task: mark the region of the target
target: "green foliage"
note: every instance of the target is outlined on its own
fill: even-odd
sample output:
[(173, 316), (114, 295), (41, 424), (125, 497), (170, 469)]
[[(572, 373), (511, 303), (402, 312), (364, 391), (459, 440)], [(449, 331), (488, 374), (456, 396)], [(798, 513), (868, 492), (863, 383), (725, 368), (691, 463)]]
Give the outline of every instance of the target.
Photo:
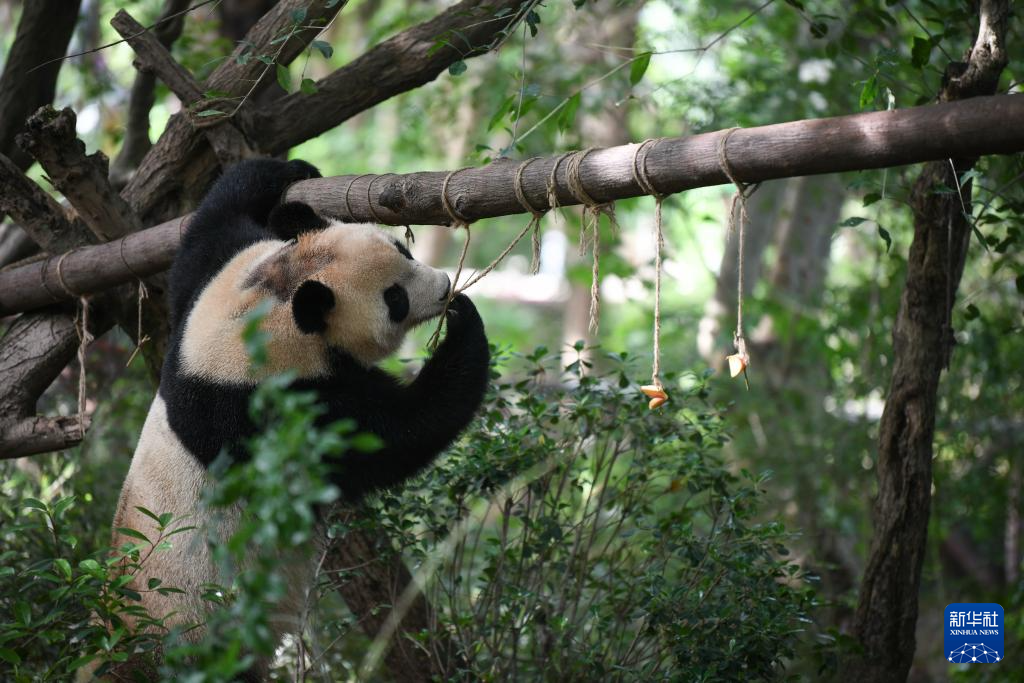
[(419, 636), (428, 651), (443, 651), (439, 634), (451, 634), (469, 656), (468, 670), (449, 673), (476, 680), (602, 680), (615, 675), (631, 680), (766, 680), (780, 675), (783, 660), (793, 656), (812, 597), (801, 570), (786, 558), (787, 535), (779, 524), (759, 522), (756, 513), (767, 477), (730, 473), (715, 454), (726, 441), (720, 414), (709, 404), (705, 377), (687, 375), (665, 412), (648, 412), (623, 353), (603, 357), (608, 372), (595, 375), (582, 356), (559, 373), (557, 360), (542, 348), (510, 364), (471, 433), (440, 463), (400, 494), (384, 494), (370, 506), (389, 537), (399, 539), (405, 555), (422, 558), (429, 600), (442, 610), (440, 631)]

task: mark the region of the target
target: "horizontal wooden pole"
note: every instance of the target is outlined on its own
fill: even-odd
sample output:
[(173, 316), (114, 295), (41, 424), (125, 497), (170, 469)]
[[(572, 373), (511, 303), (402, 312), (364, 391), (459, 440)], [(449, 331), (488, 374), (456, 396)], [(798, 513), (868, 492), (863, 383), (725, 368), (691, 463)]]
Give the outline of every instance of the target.
[[(725, 157), (737, 181), (751, 183), (780, 178), (898, 166), (942, 159), (1024, 152), (1024, 95), (1003, 95), (896, 110), (800, 121), (661, 140), (647, 149), (646, 170), (655, 189), (665, 194), (730, 182), (721, 162), (722, 140), (728, 135)], [(120, 241), (82, 248), (67, 255), (0, 271), (0, 316), (49, 304), (70, 295), (97, 291), (168, 268), (174, 256), (185, 217), (127, 236), (122, 259)], [(441, 193), (448, 171), (392, 175), (338, 176), (299, 182), (288, 189), (287, 200), (306, 202), (325, 215), (352, 222), (378, 222), (395, 225), (443, 225), (452, 222), (442, 203)], [(459, 171), (449, 178), (448, 197), (457, 214), (473, 220), (527, 212), (513, 191), (520, 161), (499, 160), (487, 166)], [(586, 193), (599, 203), (646, 195), (634, 178), (635, 144), (593, 150), (579, 164), (579, 176)], [(567, 183), (569, 162), (562, 154), (535, 159), (523, 172), (522, 189), (529, 204), (539, 210), (548, 209), (547, 183), (556, 164), (555, 191), (560, 206), (580, 204)]]

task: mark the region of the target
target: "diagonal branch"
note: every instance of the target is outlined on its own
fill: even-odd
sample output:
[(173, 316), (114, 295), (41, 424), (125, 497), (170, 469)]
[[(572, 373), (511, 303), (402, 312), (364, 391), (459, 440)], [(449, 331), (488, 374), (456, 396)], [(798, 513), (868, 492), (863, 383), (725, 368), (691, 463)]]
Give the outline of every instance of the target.
[(109, 171), (107, 156), (99, 151), (86, 156), (84, 143), (77, 138), (75, 113), (68, 107), (58, 112), (47, 104), (28, 119), (25, 131), (17, 136), (18, 144), (39, 161), (53, 186), (66, 197), (81, 219), (100, 240), (105, 241), (122, 237), (136, 230), (138, 221), (128, 204), (114, 190), (108, 181)]
[(254, 113), (253, 129), (260, 131), (260, 146), (270, 154), (277, 154), (333, 128), (351, 117), (401, 93), (417, 88), (433, 80), (453, 63), (486, 53), (496, 47), (521, 18), (521, 11), (531, 4), (518, 0), (488, 2), (481, 0), (463, 0), (435, 17), (396, 35), (374, 47), (350, 63), (317, 82), (317, 93), (309, 95), (299, 92), (284, 97), (263, 111)]
[[(54, 185), (66, 198), (92, 233), (102, 240), (113, 240), (135, 233), (138, 228), (138, 220), (130, 207), (113, 188), (109, 182), (107, 157), (101, 152), (85, 155), (85, 145), (76, 137), (74, 112), (67, 108), (59, 112), (47, 105), (29, 119), (26, 132), (18, 136), (19, 143), (36, 157)], [(154, 296), (143, 300), (142, 310), (152, 342), (141, 347), (142, 354), (151, 372), (157, 377), (162, 363), (163, 345), (166, 339), (167, 312), (165, 299)], [(65, 255), (35, 263), (44, 289), (49, 293), (58, 292), (62, 295), (89, 293), (72, 285), (64, 275)], [(120, 325), (131, 338), (136, 339), (139, 335), (137, 306), (115, 306), (115, 315)], [(119, 248), (116, 258), (131, 271), (129, 263)], [(57, 287), (47, 287), (45, 282), (54, 282), (55, 275)]]
[[(886, 167), (946, 158), (1015, 153), (1024, 150), (1024, 127), (997, 125), (1002, 121), (1024, 120), (1024, 96), (992, 96), (961, 103), (947, 103), (890, 111), (793, 122), (739, 130), (729, 135), (728, 160), (737, 179), (750, 183), (778, 178)], [(298, 182), (288, 190), (287, 200), (306, 202), (324, 214), (359, 223), (380, 220), (395, 225), (421, 224), (436, 225), (451, 221), (441, 203), (441, 191), (447, 171), (380, 176), (340, 176)], [(91, 292), (168, 268), (182, 231), (182, 217), (127, 237), (123, 247), (132, 265), (130, 271), (117, 257), (119, 241), (77, 251), (66, 258), (63, 273), (74, 290)], [(681, 138), (664, 138), (647, 154), (647, 171), (653, 185), (663, 194), (730, 182), (720, 164), (719, 149), (726, 130)], [(462, 170), (450, 179), (448, 195), (457, 211), (472, 220), (526, 212), (516, 197), (515, 180), (519, 163), (502, 159), (485, 167)], [(593, 150), (580, 165), (580, 179), (588, 194), (602, 203), (646, 194), (633, 175), (635, 144)], [(37, 286), (40, 264), (28, 264), (0, 271), (0, 316), (49, 304), (54, 300)], [(579, 204), (567, 181), (567, 164), (554, 156), (534, 160), (523, 175), (523, 189), (530, 206), (547, 209), (547, 185), (551, 169), (558, 163), (555, 191), (560, 206)]]
[[(148, 151), (152, 145), (149, 135), (149, 116), (155, 100), (156, 75), (148, 70), (140, 69), (135, 78), (129, 97), (126, 130), (121, 149), (111, 166), (111, 180), (115, 187), (122, 187)], [(136, 23), (137, 28), (133, 33), (147, 36), (166, 51), (181, 34), (184, 26), (185, 17), (184, 12), (189, 8), (190, 0), (166, 0), (163, 10), (152, 32), (146, 32), (142, 26)], [(119, 31), (130, 44), (132, 38)]]
[[(188, 113), (180, 113), (171, 117), (163, 134), (143, 160), (122, 194), (146, 222), (159, 222), (192, 210), (216, 175), (221, 163), (204, 139), (203, 131), (195, 128)], [(244, 57), (250, 50), (253, 55), (276, 55), (276, 62), (287, 65), (313, 40), (319, 31), (345, 4), (331, 0), (281, 0), (250, 31), (231, 56), (214, 71), (204, 85), (206, 89), (220, 91), (237, 98), (254, 95), (273, 80), (273, 70), (258, 59)], [(293, 12), (304, 12), (303, 26), (312, 27), (295, 31), (286, 42), (274, 44), (275, 40), (291, 32), (294, 26)]]
[[(203, 100), (203, 90), (188, 71), (174, 60), (167, 48), (156, 36), (148, 32), (124, 10), (119, 10), (110, 24), (124, 37), (136, 53), (135, 65), (139, 70), (136, 84), (145, 76), (151, 81), (158, 76), (187, 107)], [(248, 141), (242, 133), (228, 122), (213, 121), (211, 125), (204, 127), (206, 137), (223, 165), (254, 156)], [(230, 122), (239, 122), (241, 117), (235, 117)]]

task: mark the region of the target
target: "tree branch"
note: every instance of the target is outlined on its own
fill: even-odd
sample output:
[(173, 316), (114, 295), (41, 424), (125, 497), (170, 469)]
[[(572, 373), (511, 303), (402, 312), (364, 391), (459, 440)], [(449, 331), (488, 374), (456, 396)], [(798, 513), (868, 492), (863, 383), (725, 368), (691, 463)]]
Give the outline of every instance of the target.
[(52, 253), (60, 253), (87, 244), (96, 244), (99, 240), (83, 222), (77, 219), (69, 219), (61, 206), (47, 193), (23, 173), (11, 159), (0, 153), (0, 198), (0, 212), (10, 215), (33, 240), (39, 246)]
[(18, 144), (37, 159), (55, 188), (64, 195), (83, 221), (96, 236), (104, 241), (122, 237), (137, 230), (138, 221), (130, 207), (110, 185), (108, 159), (100, 150), (90, 155), (85, 155), (85, 145), (76, 136), (76, 115), (69, 107), (57, 112), (51, 105), (45, 105), (28, 119), (25, 131), (17, 136)]
[(15, 136), (20, 132), (28, 115), (44, 105), (52, 102), (61, 61), (54, 62), (29, 74), (29, 70), (50, 59), (63, 55), (71, 38), (78, 16), (80, 0), (35, 0), (22, 4), (22, 14), (15, 37), (0, 77), (0, 154), (8, 155), (19, 169), (23, 170), (32, 164), (32, 159), (14, 145)]
[[(149, 70), (140, 69), (134, 80), (129, 99), (126, 130), (121, 149), (111, 166), (111, 182), (116, 188), (123, 186), (152, 145), (149, 135), (149, 116), (155, 100), (156, 75)], [(166, 51), (182, 33), (185, 17), (184, 12), (189, 6), (191, 0), (166, 0), (163, 10), (152, 32), (146, 32), (142, 26), (136, 22), (137, 29), (133, 33), (147, 36)], [(120, 31), (121, 36), (132, 43), (131, 37)]]
[(253, 130), (258, 130), (260, 147), (271, 154), (277, 154), (333, 128), (351, 117), (401, 93), (417, 88), (433, 80), (453, 63), (486, 53), (501, 41), (522, 16), (518, 11), (525, 3), (521, 0), (464, 0), (431, 19), (398, 34), (374, 47), (358, 58), (317, 82), (316, 94), (294, 93), (282, 98), (263, 111), (254, 112)]
[[(124, 10), (119, 10), (111, 21), (111, 25), (124, 37), (136, 53), (135, 65), (140, 71), (139, 77), (145, 74), (152, 78), (159, 77), (187, 107), (203, 99), (203, 90), (187, 70), (174, 60), (167, 48), (153, 35), (148, 32)], [(211, 125), (202, 127), (206, 136), (220, 162), (225, 165), (255, 155), (244, 135), (230, 123), (240, 119), (234, 118), (222, 121), (211, 121)]]
[[(163, 134), (144, 159), (123, 192), (123, 196), (146, 222), (164, 221), (192, 209), (213, 180), (220, 166), (219, 160), (203, 138), (203, 131), (195, 129), (188, 113), (180, 113), (171, 117)], [(225, 92), (234, 97), (254, 96), (273, 79), (273, 70), (258, 59), (244, 59), (242, 54), (252, 47), (253, 55), (277, 54), (277, 62), (285, 65), (291, 62), (315, 36), (319, 29), (306, 29), (299, 31), (282, 44), (271, 44), (293, 26), (292, 12), (305, 11), (304, 25), (326, 24), (345, 3), (334, 3), (329, 0), (282, 0), (253, 27), (231, 56), (216, 69), (204, 85), (206, 89)]]
[[(1004, 121), (1024, 120), (1024, 96), (979, 97), (964, 103), (947, 103), (899, 110), (793, 122), (740, 130), (729, 136), (728, 159), (737, 179), (750, 183), (777, 178), (885, 167), (945, 158), (1014, 153), (1024, 150), (1024, 127), (1000, 125)], [(449, 221), (439, 196), (447, 171), (380, 176), (340, 176), (298, 182), (288, 190), (288, 201), (305, 201), (324, 214), (355, 222), (375, 222), (375, 214), (388, 224), (442, 224)], [(176, 219), (129, 237), (123, 247), (131, 265), (130, 271), (117, 257), (121, 246), (118, 241), (76, 251), (64, 260), (63, 275), (74, 291), (92, 292), (167, 268), (173, 260), (184, 218)], [(718, 150), (724, 131), (681, 138), (665, 138), (647, 155), (647, 171), (655, 187), (665, 194), (729, 182), (719, 163)], [(457, 211), (473, 220), (526, 212), (515, 197), (514, 181), (518, 164), (507, 159), (483, 167), (464, 170), (450, 178), (448, 194)], [(594, 150), (580, 165), (581, 180), (588, 193), (601, 203), (645, 194), (633, 177), (634, 144)], [(54, 300), (38, 286), (42, 265), (33, 263), (0, 271), (0, 316), (48, 304)], [(531, 163), (523, 175), (523, 191), (532, 207), (547, 208), (546, 187), (550, 171), (560, 157), (546, 157)], [(568, 187), (564, 160), (556, 173), (556, 193), (560, 206), (580, 204)]]

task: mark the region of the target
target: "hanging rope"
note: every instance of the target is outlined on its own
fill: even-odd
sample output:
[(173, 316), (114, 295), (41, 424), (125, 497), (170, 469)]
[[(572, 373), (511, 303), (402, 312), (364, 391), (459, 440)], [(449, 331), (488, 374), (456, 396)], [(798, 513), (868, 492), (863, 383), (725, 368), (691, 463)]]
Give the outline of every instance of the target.
[(534, 157), (521, 163), (516, 172), (514, 183), (514, 193), (521, 206), (531, 214), (531, 219), (527, 226), (527, 232), (532, 228), (531, 245), (531, 274), (535, 275), (539, 272), (540, 262), (540, 224), (545, 212), (534, 208), (527, 199), (523, 187), (523, 175), (527, 167), (540, 157)]
[(532, 207), (526, 198), (522, 186), (522, 175), (524, 170), (535, 158), (524, 161), (518, 168), (514, 182), (514, 192), (521, 205), (533, 216), (526, 226), (489, 265), (474, 274), (467, 283), (460, 287), (456, 294), (464, 292), (497, 267), (522, 239), (527, 233), (533, 230), (533, 262), (531, 266), (532, 274), (536, 274), (539, 266), (539, 239), (538, 234), (540, 222), (544, 215), (545, 211), (539, 211)]
[(599, 220), (602, 213), (608, 217), (614, 232), (618, 231), (614, 202), (599, 203), (585, 191), (580, 174), (582, 162), (594, 148), (572, 153), (567, 168), (567, 182), (570, 192), (584, 207), (581, 217), (580, 248), (581, 254), (585, 247), (585, 237), (589, 232), (592, 255), (592, 275), (589, 329), (592, 334), (598, 331), (600, 302), (600, 241)]
[(141, 349), (144, 344), (150, 340), (150, 336), (144, 336), (142, 324), (143, 300), (148, 298), (149, 294), (145, 284), (141, 276), (136, 273), (127, 260), (124, 253), (124, 245), (127, 239), (121, 239), (119, 247), (119, 255), (125, 267), (137, 280), (137, 328), (136, 345), (126, 362), (125, 367), (130, 366), (132, 362)]
[[(548, 181), (546, 187), (546, 196), (550, 211), (554, 210), (560, 207), (557, 197), (557, 171), (562, 162), (574, 154), (574, 152), (567, 152), (559, 156), (556, 160), (549, 174)], [(556, 218), (560, 216), (560, 212), (555, 211)]]
[(448, 194), (448, 187), (453, 176), (465, 169), (465, 168), (449, 172), (443, 181), (441, 195), (442, 206), (449, 217), (452, 229), (464, 228), (466, 232), (466, 237), (459, 260), (454, 279), (450, 288), (449, 294), (442, 311), (436, 329), (428, 341), (428, 348), (432, 351), (436, 349), (440, 341), (440, 333), (452, 300), (459, 292), (457, 287), (465, 261), (470, 242), (471, 234), (469, 226), (471, 221), (457, 210), (450, 200)]
[(56, 270), (58, 282), (68, 297), (79, 301), (80, 316), (76, 314), (75, 322), (76, 332), (79, 338), (77, 357), (79, 364), (79, 376), (77, 398), (78, 422), (80, 439), (84, 439), (86, 430), (86, 397), (87, 375), (85, 359), (86, 348), (92, 342), (93, 338), (88, 329), (88, 319), (89, 305), (88, 298), (83, 294), (77, 294), (69, 288), (63, 276), (62, 269), (65, 258), (76, 250), (72, 250), (62, 254), (58, 260)]
[(723, 172), (736, 187), (736, 191), (731, 199), (729, 211), (729, 235), (733, 234), (736, 224), (736, 204), (740, 203), (740, 213), (737, 240), (737, 323), (733, 341), (736, 353), (727, 357), (731, 376), (735, 377), (742, 372), (747, 389), (750, 390), (747, 372), (750, 362), (743, 327), (744, 272), (745, 238), (745, 228), (749, 218), (747, 210), (747, 199), (757, 190), (758, 184), (748, 185), (737, 180), (728, 160), (727, 145), (729, 137), (740, 128), (733, 127), (726, 131), (720, 139), (718, 150), (718, 161)]
[(662, 139), (646, 139), (634, 151), (632, 170), (634, 179), (644, 192), (654, 197), (655, 203), (655, 290), (653, 344), (652, 384), (641, 387), (641, 391), (650, 399), (649, 408), (655, 410), (669, 400), (660, 378), (660, 369), (661, 301), (662, 253), (664, 246), (664, 239), (662, 219), (662, 206), (666, 195), (658, 191), (649, 176), (646, 165), (647, 157), (651, 150), (659, 144)]

